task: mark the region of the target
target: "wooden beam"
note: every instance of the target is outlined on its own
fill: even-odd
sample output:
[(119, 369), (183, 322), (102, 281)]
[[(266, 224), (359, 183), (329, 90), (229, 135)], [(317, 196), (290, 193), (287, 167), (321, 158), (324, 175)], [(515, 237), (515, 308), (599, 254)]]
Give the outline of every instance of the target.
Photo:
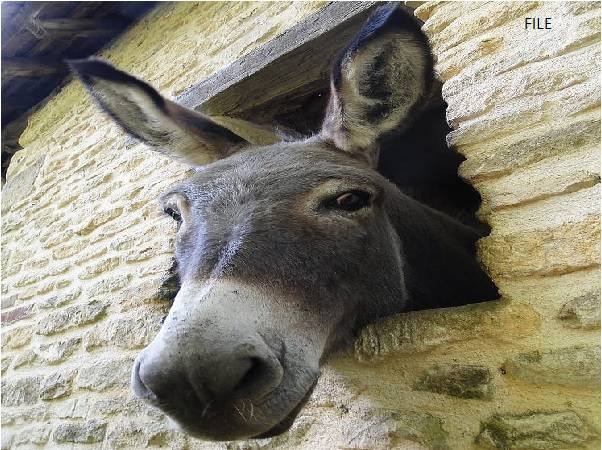
[(338, 52), (353, 37), (376, 3), (377, 2), (333, 2), (277, 37), (205, 80), (185, 91), (178, 99), (182, 103), (212, 116), (240, 116), (242, 111), (258, 107), (277, 97), (285, 97), (328, 78), (332, 61)]
[(100, 19), (80, 18), (66, 18), (42, 19), (34, 17), (27, 26), (28, 30), (37, 37), (41, 38), (45, 36), (58, 37), (87, 37), (110, 36), (123, 29), (127, 26), (129, 22), (121, 16), (114, 16)]
[[(8, 43), (22, 31), (30, 22), (32, 17), (39, 15), (48, 4), (47, 2), (7, 2), (2, 4), (2, 25), (1, 29), (2, 51), (6, 49)], [(12, 14), (4, 16), (4, 10), (7, 6), (12, 9)]]
[(29, 58), (21, 57), (1, 57), (1, 72), (3, 77), (11, 78), (12, 77), (40, 77), (67, 72), (67, 68), (63, 62), (56, 59), (33, 57)]

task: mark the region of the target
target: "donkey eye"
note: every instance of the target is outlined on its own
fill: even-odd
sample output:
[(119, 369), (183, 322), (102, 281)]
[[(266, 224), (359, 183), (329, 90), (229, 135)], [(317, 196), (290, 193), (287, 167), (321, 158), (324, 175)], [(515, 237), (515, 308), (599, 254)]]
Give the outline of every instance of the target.
[(370, 203), (371, 195), (369, 192), (358, 190), (354, 190), (342, 194), (337, 197), (331, 202), (329, 206), (341, 210), (351, 212), (367, 207)]
[(164, 213), (165, 213), (170, 216), (171, 216), (172, 219), (179, 223), (183, 222), (182, 221), (182, 218), (179, 212), (172, 208), (168, 207), (164, 209)]

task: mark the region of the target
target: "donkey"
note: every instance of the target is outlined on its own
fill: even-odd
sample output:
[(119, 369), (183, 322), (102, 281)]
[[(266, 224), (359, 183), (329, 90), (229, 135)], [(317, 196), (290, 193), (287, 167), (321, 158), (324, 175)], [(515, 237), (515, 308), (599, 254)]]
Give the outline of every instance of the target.
[(330, 83), (330, 97), (321, 131), (306, 139), (256, 148), (202, 114), (166, 99), (147, 84), (97, 58), (69, 61), (71, 68), (103, 110), (126, 131), (155, 149), (197, 168), (194, 176), (161, 196), (162, 209), (178, 223), (175, 254), (181, 286), (158, 335), (136, 358), (130, 383), (135, 395), (166, 413), (180, 430), (204, 440), (227, 440), (270, 437), (287, 430), (310, 395), (319, 377), (320, 365), (336, 351), (346, 346), (360, 327), (381, 317), (409, 310), (497, 299), (497, 289), (475, 260), (475, 241), (484, 234), (483, 226), (437, 210), (408, 195), (376, 171), (383, 137), (409, 129), (426, 108), (435, 80), (430, 46), (417, 21), (396, 4), (377, 7), (352, 42), (343, 50), (333, 66)]

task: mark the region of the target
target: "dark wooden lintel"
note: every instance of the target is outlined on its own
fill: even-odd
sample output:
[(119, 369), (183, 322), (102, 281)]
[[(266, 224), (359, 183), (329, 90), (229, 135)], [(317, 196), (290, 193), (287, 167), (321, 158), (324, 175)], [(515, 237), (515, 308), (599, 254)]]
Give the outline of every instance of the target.
[(114, 17), (100, 19), (80, 18), (65, 18), (47, 19), (33, 18), (27, 26), (28, 30), (37, 37), (40, 38), (50, 34), (53, 37), (92, 37), (112, 35), (117, 31), (121, 30), (127, 25), (127, 21), (121, 17), (116, 16)]
[(187, 90), (177, 99), (182, 103), (210, 115), (223, 116), (241, 116), (241, 112), (258, 107), (277, 97), (284, 97), (291, 93), (298, 92), (308, 85), (315, 84), (317, 80), (327, 80), (332, 61), (338, 52), (353, 36), (377, 2), (333, 2), (262, 46), (256, 49), (219, 72)]
[(1, 57), (1, 71), (3, 77), (39, 77), (56, 74), (62, 72), (66, 73), (67, 69), (62, 61), (55, 59), (35, 57)]

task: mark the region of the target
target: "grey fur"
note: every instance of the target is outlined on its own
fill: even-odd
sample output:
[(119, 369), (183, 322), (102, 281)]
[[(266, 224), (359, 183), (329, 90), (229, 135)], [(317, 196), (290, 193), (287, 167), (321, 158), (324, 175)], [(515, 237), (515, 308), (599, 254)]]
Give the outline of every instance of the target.
[[(396, 126), (406, 127), (418, 102), (427, 97), (428, 75), (433, 68), (425, 41), (416, 26), (391, 28), (392, 6), (377, 9), (378, 28), (368, 20), (367, 30), (341, 59), (342, 82), (333, 82), (333, 97), (322, 133), (310, 139), (258, 148), (236, 148), (237, 153), (225, 152), (220, 160), (198, 168), (197, 174), (161, 197), (165, 209), (175, 217), (181, 217), (175, 251), (181, 288), (159, 334), (137, 359), (132, 375), (132, 388), (139, 397), (165, 411), (183, 431), (204, 439), (223, 440), (270, 436), (286, 430), (310, 394), (318, 378), (320, 364), (351, 340), (360, 326), (386, 315), (411, 309), (454, 304), (461, 297), (486, 300), (496, 293), (495, 288), (474, 260), (474, 243), (481, 233), (409, 197), (374, 170), (377, 140)], [(90, 87), (98, 98), (108, 94), (97, 91), (110, 84), (109, 93), (128, 92), (127, 79), (107, 64), (105, 76)], [(337, 199), (348, 192), (359, 193), (367, 200), (355, 210), (341, 208)], [(176, 143), (169, 149), (194, 165), (203, 158), (191, 157), (188, 142), (183, 148)], [(211, 136), (201, 132), (199, 150), (223, 146), (206, 140)], [(119, 121), (119, 102), (105, 102), (103, 106)], [(137, 105), (143, 112), (139, 126), (148, 128), (148, 103)], [(157, 104), (162, 103), (148, 85), (140, 87)], [(127, 109), (128, 129), (136, 126), (131, 107)], [(166, 112), (169, 128), (181, 123)], [(379, 114), (362, 103), (385, 106)], [(213, 139), (228, 135), (212, 126)], [(162, 129), (160, 115), (154, 113), (157, 128)], [(188, 126), (186, 133), (204, 127)], [(374, 77), (366, 67), (377, 67)], [(85, 72), (85, 63), (74, 69)], [(80, 72), (83, 82), (90, 78)]]

